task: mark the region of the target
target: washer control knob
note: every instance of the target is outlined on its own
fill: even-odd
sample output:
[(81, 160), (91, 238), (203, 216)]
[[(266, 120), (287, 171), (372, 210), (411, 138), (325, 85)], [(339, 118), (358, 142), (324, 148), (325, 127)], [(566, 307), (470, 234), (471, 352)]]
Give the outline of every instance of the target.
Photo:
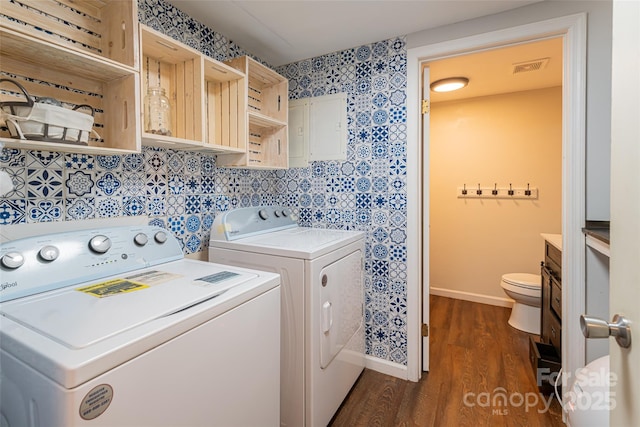
[(261, 219), (264, 220), (268, 219), (269, 215), (267, 211), (264, 209), (260, 209), (262, 210), (259, 210), (258, 214)]
[(274, 213), (275, 217), (278, 218), (281, 216), (281, 211), (277, 210), (275, 210)]
[(154, 240), (159, 244), (163, 244), (167, 241), (167, 237), (168, 238), (166, 233), (162, 231), (157, 231), (154, 236)]
[(283, 211), (282, 209), (282, 215), (285, 217), (289, 217), (287, 216), (291, 215), (291, 210), (289, 209), (284, 209)]
[(55, 246), (51, 245), (47, 245), (43, 247), (42, 247), (38, 253), (41, 259), (49, 262), (53, 261), (57, 259), (59, 255), (59, 249)]
[(25, 260), (23, 255), (19, 252), (9, 252), (1, 257), (1, 262), (3, 266), (10, 269), (14, 269), (18, 268), (23, 265)]
[(111, 240), (107, 236), (103, 235), (96, 235), (90, 239), (89, 244), (90, 249), (95, 252), (99, 254), (103, 254), (107, 252), (111, 247)]
[(141, 232), (142, 233), (137, 233), (134, 237), (134, 243), (139, 246), (144, 246), (148, 243), (148, 239), (147, 235)]

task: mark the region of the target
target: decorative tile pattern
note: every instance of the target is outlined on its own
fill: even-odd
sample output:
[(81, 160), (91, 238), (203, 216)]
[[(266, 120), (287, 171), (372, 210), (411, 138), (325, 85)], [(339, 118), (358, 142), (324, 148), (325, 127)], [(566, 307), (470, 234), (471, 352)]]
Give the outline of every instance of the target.
[(6, 172), (9, 176), (13, 185), (13, 189), (8, 193), (4, 195), (4, 197), (14, 199), (22, 199), (26, 198), (26, 169), (23, 167), (0, 167), (0, 170)]
[(4, 198), (0, 200), (0, 225), (4, 225), (21, 224), (26, 222), (25, 216), (26, 206), (26, 199), (15, 199), (13, 200)]
[(15, 149), (3, 148), (0, 157), (0, 166), (5, 167), (21, 167), (25, 166), (26, 162), (26, 152), (22, 150)]
[[(349, 129), (349, 140), (347, 161), (341, 163), (331, 162), (315, 162), (307, 168), (300, 169), (297, 178), (285, 176), (286, 192), (297, 194), (297, 203), (289, 204), (296, 207), (300, 225), (327, 228), (339, 228), (369, 231), (366, 238), (365, 297), (366, 346), (368, 354), (401, 364), (407, 363), (406, 308), (406, 51), (404, 38), (397, 38), (283, 66), (276, 70), (289, 79), (290, 100), (328, 93), (345, 92), (347, 96)], [(297, 184), (294, 190), (291, 179)]]
[(86, 154), (81, 154), (69, 153), (65, 154), (64, 163), (65, 169), (88, 170), (92, 170), (95, 168), (95, 164), (94, 157)]
[(81, 170), (67, 169), (66, 173), (67, 177), (65, 183), (67, 190), (67, 194), (70, 196), (83, 196), (91, 193), (94, 186), (94, 181), (91, 174)]
[(121, 156), (115, 155), (106, 156), (100, 155), (96, 157), (98, 166), (103, 169), (108, 170), (115, 170), (119, 169), (121, 162)]
[(122, 216), (121, 209), (121, 202), (114, 198), (96, 198), (96, 207), (99, 218), (115, 217)]
[(55, 152), (37, 151), (28, 151), (26, 158), (26, 165), (31, 168), (45, 168), (49, 167), (62, 168), (63, 166), (63, 154)]
[(40, 198), (62, 198), (63, 196), (62, 169), (58, 169), (50, 168), (46, 169), (38, 168), (35, 169), (27, 168), (27, 199)]
[(122, 208), (124, 215), (129, 216), (136, 216), (145, 214), (146, 210), (145, 205), (145, 198), (142, 196), (136, 196), (134, 197), (130, 196), (126, 196), (122, 198)]
[(122, 187), (122, 184), (119, 178), (111, 172), (107, 172), (99, 175), (96, 183), (97, 191), (96, 191), (98, 195), (115, 196), (119, 191), (120, 187)]
[(64, 217), (64, 212), (63, 201), (60, 199), (57, 200), (53, 199), (46, 199), (42, 200), (27, 200), (27, 222), (33, 223), (46, 222), (62, 221)]
[[(217, 214), (228, 209), (265, 204), (281, 204), (289, 206), (297, 213), (300, 225), (324, 228), (366, 230), (365, 297), (366, 347), (368, 354), (401, 364), (407, 363), (406, 248), (407, 231), (406, 168), (406, 49), (404, 36), (285, 65), (275, 70), (289, 78), (290, 99), (342, 92), (347, 93), (348, 144), (346, 161), (314, 162), (309, 167), (275, 171), (256, 171), (216, 168), (215, 155), (144, 147), (141, 153), (109, 156), (3, 149), (0, 155), (0, 169), (8, 171), (17, 189), (0, 199), (0, 224), (101, 218), (147, 214), (150, 223), (166, 228), (178, 238), (186, 253), (198, 252), (207, 246), (213, 220)], [(161, 0), (138, 0), (139, 21), (219, 60), (247, 54), (242, 48)]]
[(66, 198), (66, 216), (67, 220), (79, 220), (90, 219), (95, 218), (95, 210), (94, 206), (95, 202), (93, 198)]

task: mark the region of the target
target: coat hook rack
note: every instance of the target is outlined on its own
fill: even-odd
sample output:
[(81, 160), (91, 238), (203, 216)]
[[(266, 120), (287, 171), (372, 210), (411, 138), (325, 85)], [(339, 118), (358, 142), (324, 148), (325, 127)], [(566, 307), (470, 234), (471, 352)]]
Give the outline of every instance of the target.
[(499, 187), (496, 182), (492, 187), (483, 187), (479, 182), (475, 191), (469, 191), (466, 186), (466, 183), (456, 189), (456, 194), (458, 198), (467, 198), (471, 199), (475, 198), (492, 199), (529, 199), (533, 200), (538, 199), (538, 188), (532, 187), (528, 182), (526, 186), (518, 187), (514, 187), (512, 183), (509, 183), (508, 187)]

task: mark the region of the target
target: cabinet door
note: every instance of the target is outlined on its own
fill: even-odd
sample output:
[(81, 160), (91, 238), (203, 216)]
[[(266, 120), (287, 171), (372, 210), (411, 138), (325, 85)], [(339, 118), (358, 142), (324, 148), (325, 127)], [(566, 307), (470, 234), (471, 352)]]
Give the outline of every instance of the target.
[(289, 100), (289, 121), (288, 125), (289, 139), (289, 167), (307, 167), (309, 160), (309, 135), (308, 131), (309, 127), (309, 104), (308, 99)]
[(342, 93), (312, 98), (309, 103), (309, 107), (310, 111), (309, 116), (309, 161), (322, 160), (346, 160), (347, 133), (346, 128), (347, 115), (346, 108), (346, 95)]
[(542, 284), (542, 294), (541, 317), (541, 342), (549, 344), (551, 335), (549, 317), (551, 314), (551, 291), (552, 281), (551, 276), (547, 268), (543, 266), (541, 270)]

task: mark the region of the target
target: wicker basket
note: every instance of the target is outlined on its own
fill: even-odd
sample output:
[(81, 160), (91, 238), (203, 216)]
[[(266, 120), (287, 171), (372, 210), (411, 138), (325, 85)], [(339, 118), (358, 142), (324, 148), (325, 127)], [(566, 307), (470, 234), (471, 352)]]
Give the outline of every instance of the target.
[[(94, 108), (85, 104), (76, 106), (73, 110), (62, 107), (58, 101), (48, 98), (34, 99), (29, 95), (24, 87), (17, 82), (9, 79), (0, 79), (0, 83), (9, 82), (18, 87), (26, 99), (22, 101), (10, 101), (0, 102), (0, 122), (4, 122), (12, 138), (27, 140), (31, 140), (66, 143), (80, 145), (88, 145), (89, 134), (94, 133), (99, 140), (99, 136), (93, 129), (94, 117)], [(88, 114), (79, 111), (81, 109), (88, 109), (92, 113)]]

